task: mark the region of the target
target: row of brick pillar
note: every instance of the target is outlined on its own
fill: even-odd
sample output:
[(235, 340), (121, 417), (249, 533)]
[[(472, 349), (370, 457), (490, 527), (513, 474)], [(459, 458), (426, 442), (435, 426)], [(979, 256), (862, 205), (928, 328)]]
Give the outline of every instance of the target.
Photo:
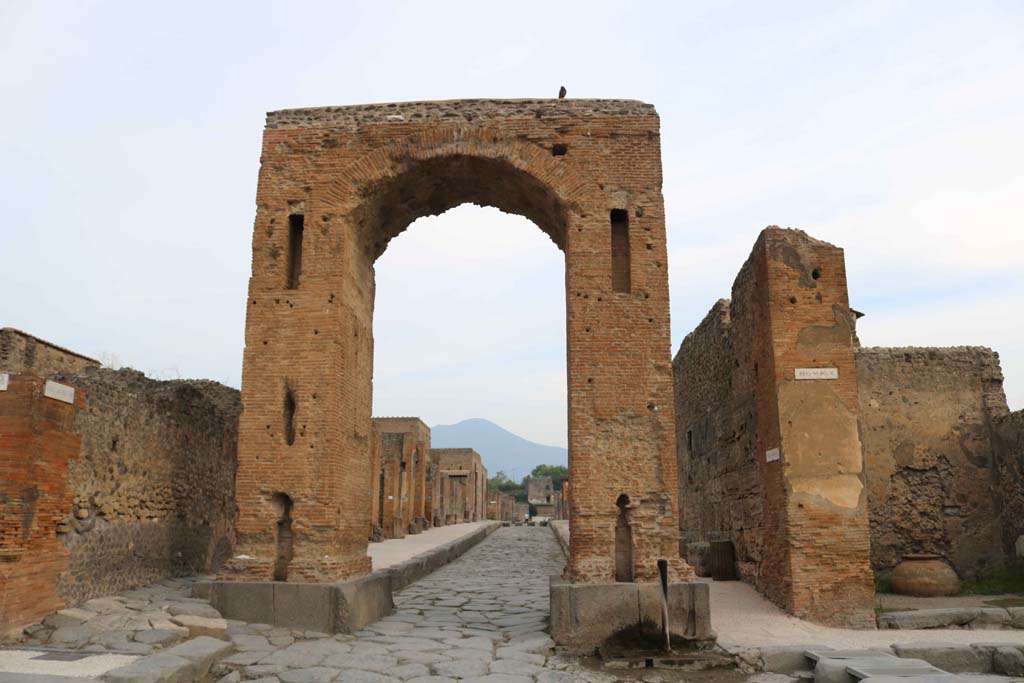
[(488, 518), (487, 473), (478, 454), (472, 448), (430, 448), (430, 428), (418, 417), (383, 417), (372, 419), (371, 440), (371, 507), (369, 540), (401, 538), (408, 534), (415, 534), (433, 526), (478, 521)]

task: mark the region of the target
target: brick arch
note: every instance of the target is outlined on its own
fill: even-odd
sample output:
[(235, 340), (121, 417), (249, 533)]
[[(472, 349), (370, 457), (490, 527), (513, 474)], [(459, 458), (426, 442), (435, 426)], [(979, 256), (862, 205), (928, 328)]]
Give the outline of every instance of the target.
[(336, 201), (336, 207), (356, 228), (374, 260), (381, 255), (390, 241), (419, 217), (437, 215), (465, 203), (496, 208), (506, 213), (525, 217), (546, 233), (560, 250), (565, 251), (569, 223), (600, 188), (590, 187), (572, 159), (562, 160), (540, 143), (507, 138), (496, 128), (466, 131), (449, 131), (445, 139), (415, 135), (401, 137), (366, 155), (345, 172), (335, 177), (325, 193)]
[[(668, 308), (668, 282), (657, 114), (650, 105), (631, 101), (597, 100), (475, 101), (471, 100), (285, 111), (268, 114), (259, 183), (247, 317), (238, 467), (239, 546), (224, 572), (229, 578), (269, 578), (275, 531), (265, 501), (269, 491), (286, 493), (292, 500), (293, 557), (288, 581), (333, 581), (367, 574), (366, 536), (370, 515), (370, 410), (372, 396), (374, 261), (411, 221), (471, 201), (529, 217), (565, 252), (570, 473), (572, 483), (570, 556), (565, 576), (577, 584), (614, 582), (616, 501), (624, 493), (632, 502), (635, 580), (656, 581), (656, 559), (669, 559), (672, 580), (691, 578), (693, 572), (678, 556), (678, 510)], [(295, 397), (296, 436), (290, 444), (280, 434), (283, 377)], [(300, 235), (301, 272), (295, 275), (295, 231)]]

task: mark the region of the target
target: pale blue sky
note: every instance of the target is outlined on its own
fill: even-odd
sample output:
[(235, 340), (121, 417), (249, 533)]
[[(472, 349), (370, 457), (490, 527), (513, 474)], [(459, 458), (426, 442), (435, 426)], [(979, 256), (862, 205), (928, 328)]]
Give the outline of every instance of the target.
[[(769, 224), (797, 227), (846, 248), (852, 306), (867, 313), (859, 329), (868, 345), (988, 345), (1001, 353), (1010, 407), (1024, 406), (1024, 87), (1024, 5), (1018, 2), (727, 2), (683, 3), (427, 2), (266, 3), (0, 2), (0, 216), (0, 325), (14, 325), (85, 353), (110, 354), (155, 376), (207, 377), (238, 385), (256, 179), (264, 112), (280, 108), (426, 99), (553, 96), (564, 83), (571, 97), (633, 98), (653, 102), (661, 115), (674, 349), (718, 297), (724, 298), (759, 229)], [(533, 224), (486, 209), (463, 207), (402, 234), (378, 263), (375, 413), (421, 415), (431, 424), (484, 416), (534, 441), (565, 444), (564, 294), (561, 254)]]

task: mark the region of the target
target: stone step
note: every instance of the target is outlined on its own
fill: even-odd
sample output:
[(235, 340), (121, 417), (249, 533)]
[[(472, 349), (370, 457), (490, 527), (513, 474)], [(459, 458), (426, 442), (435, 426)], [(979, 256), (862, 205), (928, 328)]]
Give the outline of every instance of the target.
[(931, 665), (926, 661), (918, 659), (893, 658), (866, 658), (862, 660), (851, 660), (847, 667), (847, 671), (854, 677), (861, 680), (879, 676), (894, 676), (905, 677), (909, 676), (948, 675), (948, 673)]
[(57, 675), (35, 674), (0, 672), (0, 683), (96, 683), (96, 679), (88, 678), (61, 676)]

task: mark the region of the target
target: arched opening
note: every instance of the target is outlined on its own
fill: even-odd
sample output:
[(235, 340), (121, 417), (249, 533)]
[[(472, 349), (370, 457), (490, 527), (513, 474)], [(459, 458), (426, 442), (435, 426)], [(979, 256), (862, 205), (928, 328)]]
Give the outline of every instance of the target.
[(293, 555), (292, 513), (293, 503), (292, 499), (286, 494), (279, 492), (272, 495), (271, 502), (277, 519), (276, 530), (276, 552), (273, 570), (273, 581), (288, 581), (288, 571)]
[[(564, 256), (530, 219), (467, 203), (438, 216), (422, 217), (392, 241), (374, 267), (376, 287), (373, 309), (373, 415), (416, 415), (431, 425), (453, 425), (474, 418), (486, 420), (518, 436), (546, 446), (567, 447), (567, 390)], [(517, 484), (537, 465), (566, 466), (565, 456), (539, 460), (515, 454), (499, 457), (470, 441), (437, 441), (433, 434), (433, 447), (476, 447), (487, 471), (470, 471), (465, 482), (465, 501), (459, 500), (458, 522), (481, 520), (498, 514), (487, 481), (500, 471)], [(526, 489), (509, 494), (526, 503)], [(554, 506), (554, 494), (549, 485), (545, 501)], [(443, 492), (438, 491), (437, 509), (444, 509)], [(413, 481), (420, 480), (415, 459)], [(513, 505), (504, 506), (511, 522)]]
[[(361, 248), (362, 266), (373, 283), (367, 307), (373, 329), (373, 415), (438, 415), (435, 425), (479, 417), (511, 427), (511, 431), (544, 444), (567, 446), (567, 355), (565, 250), (570, 211), (574, 211), (544, 181), (506, 157), (452, 154), (408, 161), (395, 173), (362, 188), (359, 206), (348, 215)], [(486, 519), (487, 482), (482, 472), (467, 475), (454, 510), (457, 521)], [(551, 403), (534, 421), (506, 417), (509, 403), (519, 407)], [(444, 364), (449, 372), (427, 393), (423, 384), (411, 392), (408, 377), (425, 378)], [(451, 396), (473, 396), (480, 414), (446, 411)], [(457, 311), (458, 319), (431, 320), (417, 328), (409, 317), (426, 312), (438, 317)], [(532, 466), (520, 466), (519, 478), (528, 474)], [(548, 421), (539, 432), (531, 422)], [(447, 346), (426, 347), (442, 338)], [(412, 241), (417, 247), (403, 252), (403, 245)], [(448, 358), (432, 367), (431, 362), (442, 355)], [(488, 476), (503, 468), (491, 465)], [(422, 340), (413, 348), (409, 339)], [(538, 310), (550, 315), (541, 320)], [(415, 488), (408, 497), (415, 503)]]

